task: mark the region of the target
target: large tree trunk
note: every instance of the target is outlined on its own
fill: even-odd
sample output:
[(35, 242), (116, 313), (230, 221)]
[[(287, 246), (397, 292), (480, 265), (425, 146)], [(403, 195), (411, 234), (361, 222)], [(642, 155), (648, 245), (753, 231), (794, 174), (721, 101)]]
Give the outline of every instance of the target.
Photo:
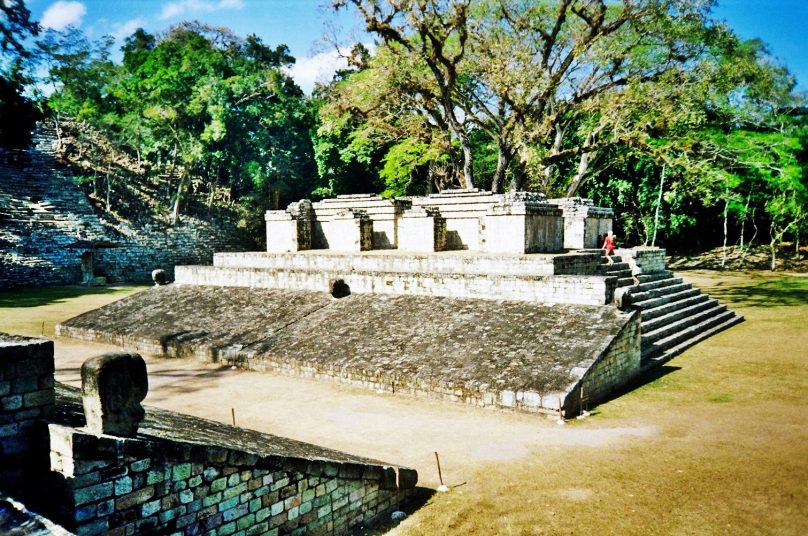
[(501, 137), (498, 141), (498, 154), (497, 167), (494, 175), (492, 181), (491, 191), (494, 193), (499, 193), (502, 187), (507, 169), (512, 157), (512, 153), (504, 140)]
[[(549, 153), (548, 157), (552, 157), (556, 155), (560, 152), (564, 136), (566, 131), (566, 127), (558, 123), (554, 124), (554, 141)], [(554, 166), (552, 164), (544, 166), (541, 173), (543, 180), (542, 191), (549, 196), (551, 189), (552, 174), (553, 172)]]
[(182, 197), (185, 183), (187, 175), (187, 173), (183, 173), (180, 178), (173, 207), (172, 214), (172, 225), (177, 225), (179, 221), (179, 217)]
[(471, 146), (464, 131), (459, 137), (463, 154), (463, 174), (464, 188), (469, 189), (475, 188), (473, 174), (473, 156)]
[(524, 163), (517, 160), (516, 164), (513, 169), (513, 177), (510, 188), (510, 191), (514, 192), (522, 190), (524, 188), (525, 174), (524, 167)]
[(578, 168), (566, 193), (566, 197), (572, 197), (577, 194), (585, 178), (591, 162), (597, 156), (597, 151), (591, 149), (595, 142), (599, 133), (600, 133), (606, 125), (600, 125), (588, 134), (584, 141), (582, 148), (583, 151), (580, 158)]
[(727, 185), (725, 188), (725, 204), (723, 218), (723, 236), (722, 253), (721, 268), (725, 268), (727, 257), (728, 228), (728, 215), (729, 211), (728, 207), (729, 203), (729, 189)]
[(660, 183), (657, 202), (655, 212), (653, 237), (651, 243), (651, 247), (655, 246), (655, 242), (657, 234), (659, 215), (663, 192), (663, 188), (666, 168), (664, 164), (661, 172)]

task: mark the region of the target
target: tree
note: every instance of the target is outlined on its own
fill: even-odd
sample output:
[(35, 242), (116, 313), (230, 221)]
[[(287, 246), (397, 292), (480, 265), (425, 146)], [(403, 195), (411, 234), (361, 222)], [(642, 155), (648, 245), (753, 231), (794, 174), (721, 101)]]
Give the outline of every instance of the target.
[(0, 146), (15, 149), (24, 149), (30, 144), (32, 132), (40, 115), (39, 111), (32, 100), (25, 95), (25, 88), (30, 80), (25, 76), (21, 61), (17, 59), (10, 67), (6, 73), (0, 74)]
[(52, 110), (87, 125), (76, 129), (83, 136), (97, 136), (100, 131), (116, 145), (115, 150), (135, 156), (137, 164), (110, 161), (110, 150), (95, 152), (100, 143), (82, 144), (81, 148), (99, 157), (93, 166), (103, 171), (119, 166), (122, 174), (136, 173), (136, 181), (153, 182), (167, 197), (172, 222), (177, 223), (191, 194), (206, 192), (209, 212), (217, 190), (228, 189), (228, 198), (241, 201), (253, 211), (277, 204), (279, 196), (287, 201), (307, 194), (314, 185), (316, 174), (313, 161), (310, 132), (313, 127), (313, 117), (301, 91), (283, 70), (294, 61), (285, 45), (269, 48), (253, 35), (243, 39), (226, 29), (188, 22), (171, 28), (161, 36), (153, 36), (140, 28), (124, 41), (122, 64), (109, 61), (109, 41), (90, 42), (75, 28), (62, 34), (48, 33), (39, 45), (55, 90), (47, 101)]
[(16, 56), (26, 56), (27, 52), (23, 44), (24, 39), (28, 36), (34, 36), (38, 34), (39, 30), (39, 25), (35, 22), (31, 20), (31, 14), (25, 4), (24, 0), (3, 0), (0, 4), (0, 49), (5, 57), (6, 52)]
[(30, 142), (31, 134), (39, 114), (32, 100), (26, 96), (26, 86), (31, 82), (26, 73), (28, 67), (27, 62), (29, 54), (23, 43), (26, 37), (38, 35), (39, 25), (30, 19), (30, 13), (23, 0), (2, 0), (0, 4), (0, 145), (13, 148), (25, 148)]
[(465, 188), (474, 188), (473, 157), (469, 134), (469, 126), (459, 113), (457, 94), (468, 37), (467, 23), (470, 0), (456, 0), (448, 3), (437, 0), (407, 0), (396, 2), (385, 0), (334, 0), (334, 5), (338, 10), (350, 2), (362, 17), (368, 31), (382, 39), (392, 50), (393, 57), (411, 65), (417, 71), (427, 71), (429, 76), (412, 78), (407, 90), (421, 102), (420, 110), (429, 119), (455, 137), (462, 152), (462, 183)]

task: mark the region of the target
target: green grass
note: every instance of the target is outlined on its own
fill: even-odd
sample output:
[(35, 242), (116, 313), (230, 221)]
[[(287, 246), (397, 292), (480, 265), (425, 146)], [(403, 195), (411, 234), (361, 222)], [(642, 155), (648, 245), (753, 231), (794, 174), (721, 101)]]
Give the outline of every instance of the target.
[(22, 335), (53, 337), (55, 324), (92, 309), (97, 308), (147, 288), (147, 285), (123, 285), (107, 287), (60, 286), (0, 290), (0, 331)]

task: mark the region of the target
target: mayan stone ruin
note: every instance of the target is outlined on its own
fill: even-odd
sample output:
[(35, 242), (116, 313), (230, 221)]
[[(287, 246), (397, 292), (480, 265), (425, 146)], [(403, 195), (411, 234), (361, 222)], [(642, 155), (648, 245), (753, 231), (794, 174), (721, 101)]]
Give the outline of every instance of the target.
[(242, 530), (255, 534), (341, 534), (388, 519), (414, 493), (418, 475), (414, 470), (313, 445), (149, 407), (140, 407), (148, 382), (142, 357), (132, 352), (117, 352), (89, 358), (82, 368), (82, 390), (54, 382), (53, 342), (0, 333), (0, 506), (0, 530), (8, 535), (185, 534), (232, 534)]
[(348, 195), (316, 202), (305, 200), (266, 213), (267, 252), (216, 253), (211, 266), (176, 266), (174, 283), (156, 287), (57, 325), (58, 335), (122, 345), (128, 349), (172, 356), (191, 356), (255, 370), (348, 383), (379, 391), (442, 399), (489, 408), (558, 414), (568, 419), (612, 396), (644, 371), (657, 366), (702, 339), (743, 320), (666, 269), (664, 249), (643, 247), (618, 250), (610, 266), (599, 248), (612, 223), (613, 211), (581, 198), (551, 199), (532, 193), (495, 194), (478, 190), (449, 190), (423, 197), (387, 199), (372, 195)]

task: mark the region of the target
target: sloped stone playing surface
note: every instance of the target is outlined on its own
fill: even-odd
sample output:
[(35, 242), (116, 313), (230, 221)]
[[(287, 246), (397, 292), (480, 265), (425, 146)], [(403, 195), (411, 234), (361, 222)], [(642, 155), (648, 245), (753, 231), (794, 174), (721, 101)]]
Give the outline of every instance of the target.
[[(239, 427), (236, 434), (233, 427), (212, 421), (153, 407), (146, 407), (146, 416), (139, 431), (139, 437), (166, 439), (171, 441), (191, 443), (208, 447), (215, 447), (239, 450), (261, 456), (292, 457), (329, 460), (341, 463), (353, 463), (383, 465), (390, 465), (385, 462), (354, 455), (312, 444)], [(74, 427), (82, 427), (86, 423), (82, 408), (80, 389), (56, 383), (57, 412), (54, 418), (54, 422)]]
[(555, 394), (566, 391), (598, 358), (627, 323), (631, 316), (609, 306), (573, 306), (504, 301), (385, 295), (352, 295), (338, 300), (325, 293), (279, 290), (172, 285), (154, 288), (67, 321), (58, 327), (62, 335), (124, 344), (128, 347), (177, 355), (193, 354), (257, 369), (314, 377), (328, 377), (374, 388), (443, 397), (483, 405), (495, 405), (502, 391)]

